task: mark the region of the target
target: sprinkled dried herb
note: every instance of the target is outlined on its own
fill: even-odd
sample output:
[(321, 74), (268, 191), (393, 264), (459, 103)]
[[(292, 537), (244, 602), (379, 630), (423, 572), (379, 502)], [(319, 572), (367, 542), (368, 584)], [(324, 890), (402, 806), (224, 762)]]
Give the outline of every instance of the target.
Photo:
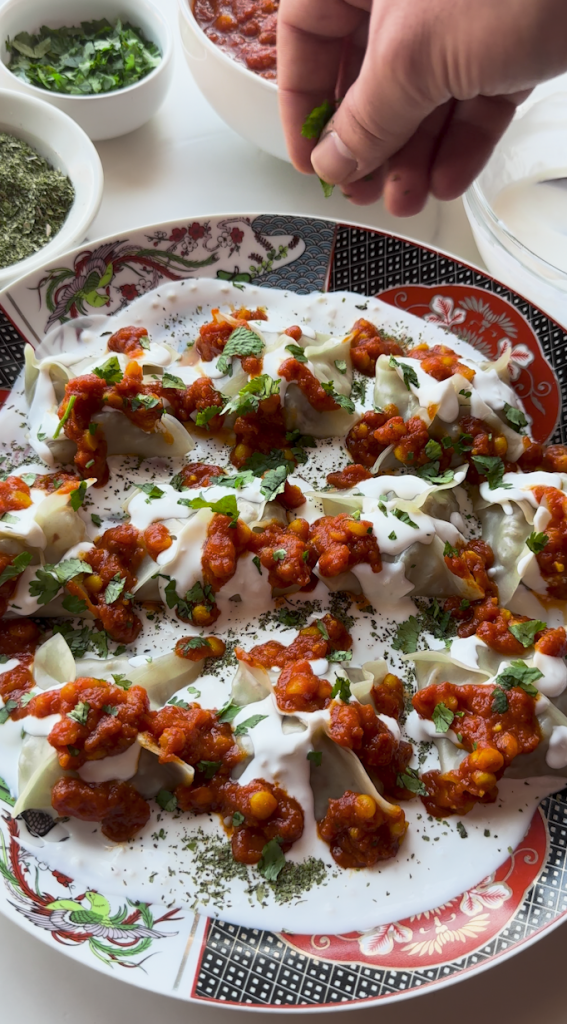
[(48, 243), (58, 233), (66, 218), (74, 200), (74, 188), (68, 178), (61, 172), (55, 169), (33, 149), (22, 140), (6, 133), (0, 133), (0, 268), (10, 266), (30, 256)]
[(11, 40), (6, 39), (6, 47), (11, 54), (9, 68), (12, 73), (24, 81), (49, 91), (74, 95), (89, 95), (109, 92), (132, 85), (149, 74), (160, 62), (162, 57), (158, 46), (146, 38), (140, 29), (118, 20), (113, 24), (105, 18), (76, 26), (53, 29), (43, 25), (37, 35), (21, 32)]

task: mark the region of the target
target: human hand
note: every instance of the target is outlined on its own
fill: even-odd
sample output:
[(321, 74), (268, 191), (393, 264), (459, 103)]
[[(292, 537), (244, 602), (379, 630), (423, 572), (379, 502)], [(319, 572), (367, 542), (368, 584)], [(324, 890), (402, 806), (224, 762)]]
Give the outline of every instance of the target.
[[(410, 216), (422, 209), (429, 193), (446, 201), (461, 195), (480, 172), (519, 105), (535, 85), (567, 70), (567, 3), (563, 0), (316, 0), (281, 0), (278, 27), (278, 79), (281, 115), (290, 156), (296, 168), (338, 185), (355, 204), (374, 203), (383, 192), (386, 206), (393, 215)], [(342, 99), (318, 143), (301, 137), (301, 127), (308, 113), (325, 99)]]

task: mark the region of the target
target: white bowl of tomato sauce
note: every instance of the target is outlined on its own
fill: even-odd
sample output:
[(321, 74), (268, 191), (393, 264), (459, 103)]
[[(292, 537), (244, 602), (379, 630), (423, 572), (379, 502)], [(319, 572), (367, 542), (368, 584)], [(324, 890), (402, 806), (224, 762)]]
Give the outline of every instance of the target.
[(179, 0), (179, 23), (184, 55), (198, 87), (219, 116), (237, 133), (263, 150), (283, 160), (289, 161), (279, 113), (276, 78), (276, 23), (280, 0)]

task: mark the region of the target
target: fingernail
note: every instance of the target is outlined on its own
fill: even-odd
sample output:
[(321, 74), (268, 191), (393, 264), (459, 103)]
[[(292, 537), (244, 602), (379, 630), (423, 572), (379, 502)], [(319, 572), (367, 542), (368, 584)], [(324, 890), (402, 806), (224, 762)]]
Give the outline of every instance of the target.
[(321, 140), (313, 152), (311, 158), (313, 167), (319, 177), (332, 184), (341, 184), (357, 170), (357, 160), (334, 131), (329, 131)]

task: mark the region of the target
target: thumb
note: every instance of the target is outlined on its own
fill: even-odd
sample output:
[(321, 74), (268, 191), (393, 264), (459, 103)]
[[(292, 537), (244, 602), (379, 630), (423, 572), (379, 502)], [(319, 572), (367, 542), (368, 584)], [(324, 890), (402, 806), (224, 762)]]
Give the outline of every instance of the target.
[[(410, 66), (405, 76), (396, 66), (395, 53), (377, 53), (369, 44), (359, 76), (347, 93), (311, 155), (312, 166), (319, 177), (327, 182), (340, 185), (359, 180), (383, 164), (411, 138), (423, 120), (438, 106), (446, 100), (447, 96), (434, 97), (418, 87)], [(403, 63), (407, 65), (413, 63), (406, 58)]]

